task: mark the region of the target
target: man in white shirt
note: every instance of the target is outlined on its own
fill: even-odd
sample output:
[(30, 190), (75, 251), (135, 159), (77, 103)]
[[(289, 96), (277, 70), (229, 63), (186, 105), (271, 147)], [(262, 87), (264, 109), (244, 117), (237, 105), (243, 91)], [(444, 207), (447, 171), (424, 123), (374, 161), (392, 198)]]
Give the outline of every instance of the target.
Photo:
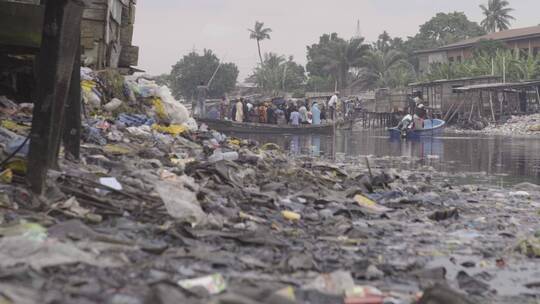
[(335, 93), (330, 99), (328, 103), (328, 105), (330, 112), (330, 118), (333, 120), (335, 120), (335, 110), (337, 106), (337, 104), (339, 100), (339, 92), (336, 91)]

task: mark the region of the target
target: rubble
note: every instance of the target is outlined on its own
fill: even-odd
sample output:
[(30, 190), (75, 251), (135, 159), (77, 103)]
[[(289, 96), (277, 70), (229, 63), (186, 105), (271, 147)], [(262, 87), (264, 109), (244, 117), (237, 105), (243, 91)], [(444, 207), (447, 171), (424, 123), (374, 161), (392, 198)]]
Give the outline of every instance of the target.
[[(0, 299), (1, 303), (66, 302), (95, 303), (472, 303), (520, 303), (540, 295), (536, 284), (539, 272), (536, 234), (540, 205), (540, 190), (533, 184), (504, 189), (482, 186), (458, 187), (451, 184), (451, 175), (435, 171), (385, 170), (377, 158), (363, 159), (345, 159), (340, 162), (314, 158), (292, 157), (276, 146), (229, 137), (196, 124), (167, 90), (144, 78), (127, 78), (122, 86), (127, 89), (124, 96), (114, 96), (92, 71), (83, 70), (86, 105), (95, 113), (85, 119), (85, 134), (80, 160), (62, 157), (59, 170), (49, 172), (47, 194), (36, 198), (27, 189), (24, 180), (25, 152), (18, 153), (12, 179), (0, 181)], [(11, 142), (15, 136), (26, 138), (30, 114), (13, 104), (0, 115), (16, 124), (9, 130), (0, 127), (2, 160), (14, 151)], [(123, 104), (111, 112), (103, 108), (112, 101), (103, 96), (120, 99)]]
[(529, 115), (525, 115), (511, 116), (504, 124), (494, 124), (487, 122), (480, 127), (473, 130), (453, 129), (453, 131), (460, 133), (478, 133), (491, 135), (514, 136), (540, 136), (540, 114), (531, 114)]

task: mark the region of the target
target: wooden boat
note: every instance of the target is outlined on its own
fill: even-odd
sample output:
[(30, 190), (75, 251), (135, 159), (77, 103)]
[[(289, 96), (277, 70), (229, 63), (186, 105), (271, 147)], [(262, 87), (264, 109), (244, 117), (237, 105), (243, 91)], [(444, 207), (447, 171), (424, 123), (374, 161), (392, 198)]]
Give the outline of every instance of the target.
[(351, 130), (354, 122), (354, 120), (339, 121), (335, 123), (335, 128), (333, 123), (327, 123), (319, 125), (301, 125), (297, 126), (289, 125), (265, 124), (259, 123), (250, 123), (248, 122), (242, 123), (225, 120), (203, 119), (199, 118), (197, 122), (206, 124), (211, 129), (227, 133), (241, 133), (264, 134), (333, 134), (335, 130)]
[(415, 138), (427, 136), (433, 136), (441, 134), (446, 124), (444, 120), (438, 119), (428, 119), (424, 121), (424, 129), (415, 129), (409, 130), (404, 133), (396, 127), (390, 128), (388, 130), (391, 137), (396, 137)]

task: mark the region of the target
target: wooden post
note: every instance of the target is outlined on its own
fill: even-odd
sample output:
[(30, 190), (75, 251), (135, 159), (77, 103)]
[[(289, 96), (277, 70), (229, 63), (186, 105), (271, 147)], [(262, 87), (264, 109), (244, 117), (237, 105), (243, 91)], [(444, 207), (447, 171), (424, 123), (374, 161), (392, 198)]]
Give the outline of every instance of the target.
[(37, 98), (33, 113), (32, 129), (30, 135), (31, 141), (28, 162), (28, 174), (27, 178), (32, 190), (38, 194), (43, 193), (48, 169), (57, 162), (57, 147), (61, 139), (61, 130), (64, 124), (65, 103), (69, 92), (75, 59), (79, 46), (80, 30), (83, 8), (83, 3), (79, 0), (51, 0), (46, 2), (43, 30), (42, 44), (39, 56), (37, 77), (38, 81)]
[(492, 117), (493, 122), (496, 122), (495, 113), (494, 114), (493, 99), (492, 101), (493, 97), (493, 93), (490, 89), (489, 94), (489, 98), (490, 106)]
[(80, 68), (81, 64), (80, 59), (80, 46), (75, 58), (75, 62), (73, 68), (68, 99), (67, 101), (63, 140), (66, 152), (76, 159), (79, 159), (80, 155), (81, 120), (82, 97), (81, 93), (80, 76)]
[(472, 115), (474, 108), (474, 102), (475, 101), (471, 100), (471, 108), (469, 116), (468, 121), (471, 122)]

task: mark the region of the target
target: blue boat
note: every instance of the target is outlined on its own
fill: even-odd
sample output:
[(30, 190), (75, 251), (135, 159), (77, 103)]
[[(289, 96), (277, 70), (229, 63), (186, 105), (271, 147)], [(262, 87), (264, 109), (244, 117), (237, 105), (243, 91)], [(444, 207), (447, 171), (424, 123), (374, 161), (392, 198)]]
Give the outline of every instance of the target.
[(391, 137), (410, 138), (414, 138), (431, 136), (440, 135), (445, 127), (445, 121), (440, 119), (425, 119), (424, 122), (424, 129), (411, 129), (404, 132), (396, 127), (388, 129)]

